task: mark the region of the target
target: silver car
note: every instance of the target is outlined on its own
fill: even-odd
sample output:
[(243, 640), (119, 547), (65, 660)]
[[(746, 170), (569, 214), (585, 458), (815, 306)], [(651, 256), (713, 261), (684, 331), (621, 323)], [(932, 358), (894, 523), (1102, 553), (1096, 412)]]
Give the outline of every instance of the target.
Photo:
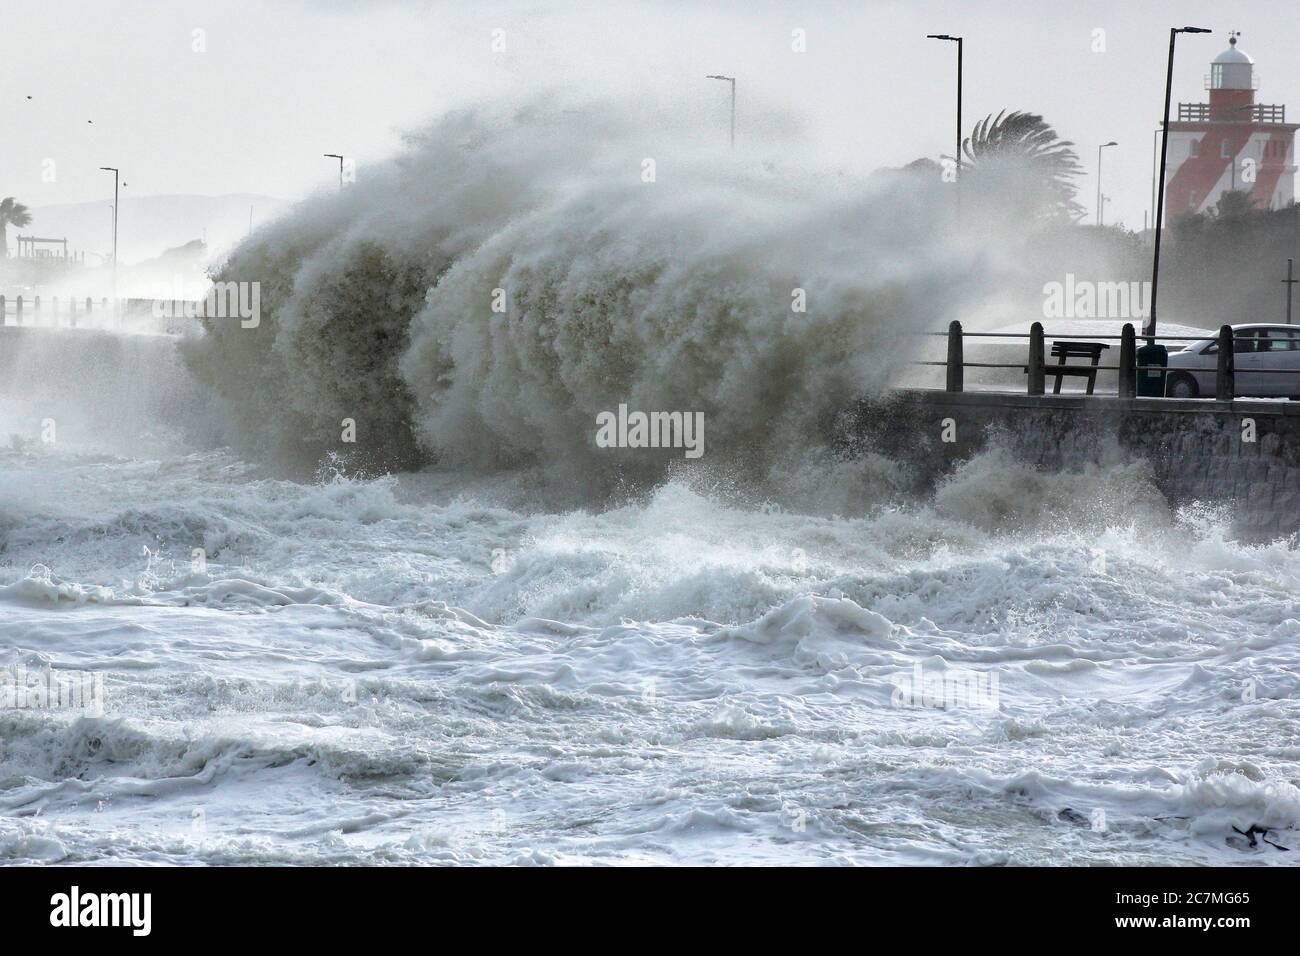
[[(1234, 334), (1235, 391), (1240, 396), (1300, 398), (1300, 325), (1245, 324), (1232, 326)], [(1166, 396), (1180, 398), (1215, 397), (1218, 354), (1217, 337), (1190, 343), (1181, 350), (1171, 352), (1168, 357), (1169, 372), (1166, 382)]]

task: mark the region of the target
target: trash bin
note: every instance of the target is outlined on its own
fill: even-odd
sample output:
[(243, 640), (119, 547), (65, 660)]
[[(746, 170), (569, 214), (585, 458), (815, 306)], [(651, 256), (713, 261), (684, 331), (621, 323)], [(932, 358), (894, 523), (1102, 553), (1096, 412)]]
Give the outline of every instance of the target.
[[(1168, 354), (1166, 347), (1157, 343), (1149, 343), (1136, 349), (1137, 381), (1136, 394), (1141, 397), (1163, 397), (1165, 393), (1167, 375), (1166, 371)], [(1144, 366), (1159, 366), (1159, 368), (1144, 368)]]

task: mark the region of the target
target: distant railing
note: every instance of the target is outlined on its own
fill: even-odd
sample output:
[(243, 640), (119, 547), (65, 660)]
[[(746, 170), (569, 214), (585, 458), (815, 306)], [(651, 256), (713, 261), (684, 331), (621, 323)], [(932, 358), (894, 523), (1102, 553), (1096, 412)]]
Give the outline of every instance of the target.
[[(1027, 395), (1044, 395), (1046, 378), (1056, 367), (1045, 364), (1045, 330), (1040, 322), (1033, 322), (1029, 333), (963, 333), (960, 321), (950, 322), (948, 333), (928, 332), (922, 335), (947, 337), (947, 357), (945, 361), (915, 361), (913, 365), (946, 367), (946, 391), (959, 392), (964, 391), (964, 368), (1019, 369), (1027, 373)], [(1120, 398), (1135, 398), (1137, 393), (1137, 373), (1141, 371), (1171, 372), (1167, 365), (1137, 365), (1136, 331), (1131, 323), (1125, 323), (1120, 335), (1053, 334), (1052, 339), (1101, 340), (1120, 340), (1119, 364), (1081, 366), (1094, 371), (1116, 371), (1118, 375), (1117, 391)], [(1230, 325), (1222, 325), (1218, 334), (1215, 399), (1228, 402), (1236, 397), (1235, 376), (1240, 373), (1300, 374), (1300, 368), (1235, 368), (1234, 343), (1239, 342), (1258, 342), (1254, 337), (1235, 336)], [(967, 338), (1028, 339), (1028, 354), (1026, 363), (998, 363), (968, 362), (964, 360), (964, 342)], [(1209, 336), (1143, 336), (1150, 341), (1205, 341)]]
[(1254, 104), (1243, 107), (1217, 107), (1204, 103), (1179, 103), (1178, 122), (1251, 122), (1275, 124), (1286, 124), (1285, 104)]
[(167, 334), (179, 334), (195, 325), (203, 314), (204, 302), (128, 298), (119, 300), (115, 304), (108, 298), (58, 296), (8, 297), (0, 294), (0, 326), (23, 326), (53, 328), (129, 329)]
[(38, 295), (28, 299), (20, 295), (12, 300), (0, 294), (0, 325), (9, 325), (11, 315), (14, 319), (13, 325), (45, 325), (75, 327), (79, 325), (93, 325), (96, 320), (111, 317), (108, 298), (102, 297), (98, 302), (99, 311), (96, 315), (96, 301), (90, 296), (79, 301), (76, 297), (63, 297), (55, 296), (44, 298)]

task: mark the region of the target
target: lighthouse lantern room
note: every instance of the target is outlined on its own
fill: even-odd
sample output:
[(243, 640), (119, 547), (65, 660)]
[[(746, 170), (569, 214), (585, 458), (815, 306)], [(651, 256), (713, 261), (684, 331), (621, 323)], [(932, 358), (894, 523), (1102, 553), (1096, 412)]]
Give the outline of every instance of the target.
[(1177, 121), (1169, 124), (1168, 169), (1166, 175), (1166, 223), (1182, 213), (1212, 211), (1225, 191), (1246, 191), (1257, 208), (1278, 208), (1294, 201), (1294, 154), (1296, 125), (1286, 122), (1285, 106), (1255, 103), (1257, 83), (1253, 59), (1237, 47), (1239, 33), (1232, 33), (1228, 49), (1215, 57), (1206, 81), (1209, 103), (1179, 103)]

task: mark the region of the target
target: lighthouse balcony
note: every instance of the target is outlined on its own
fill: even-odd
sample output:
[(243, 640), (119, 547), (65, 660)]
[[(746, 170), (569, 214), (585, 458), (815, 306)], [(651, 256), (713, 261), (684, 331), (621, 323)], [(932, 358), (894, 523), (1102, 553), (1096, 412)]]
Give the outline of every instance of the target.
[(1224, 107), (1203, 103), (1179, 103), (1178, 122), (1248, 122), (1274, 124), (1286, 124), (1286, 105), (1276, 104), (1253, 104), (1241, 107)]

